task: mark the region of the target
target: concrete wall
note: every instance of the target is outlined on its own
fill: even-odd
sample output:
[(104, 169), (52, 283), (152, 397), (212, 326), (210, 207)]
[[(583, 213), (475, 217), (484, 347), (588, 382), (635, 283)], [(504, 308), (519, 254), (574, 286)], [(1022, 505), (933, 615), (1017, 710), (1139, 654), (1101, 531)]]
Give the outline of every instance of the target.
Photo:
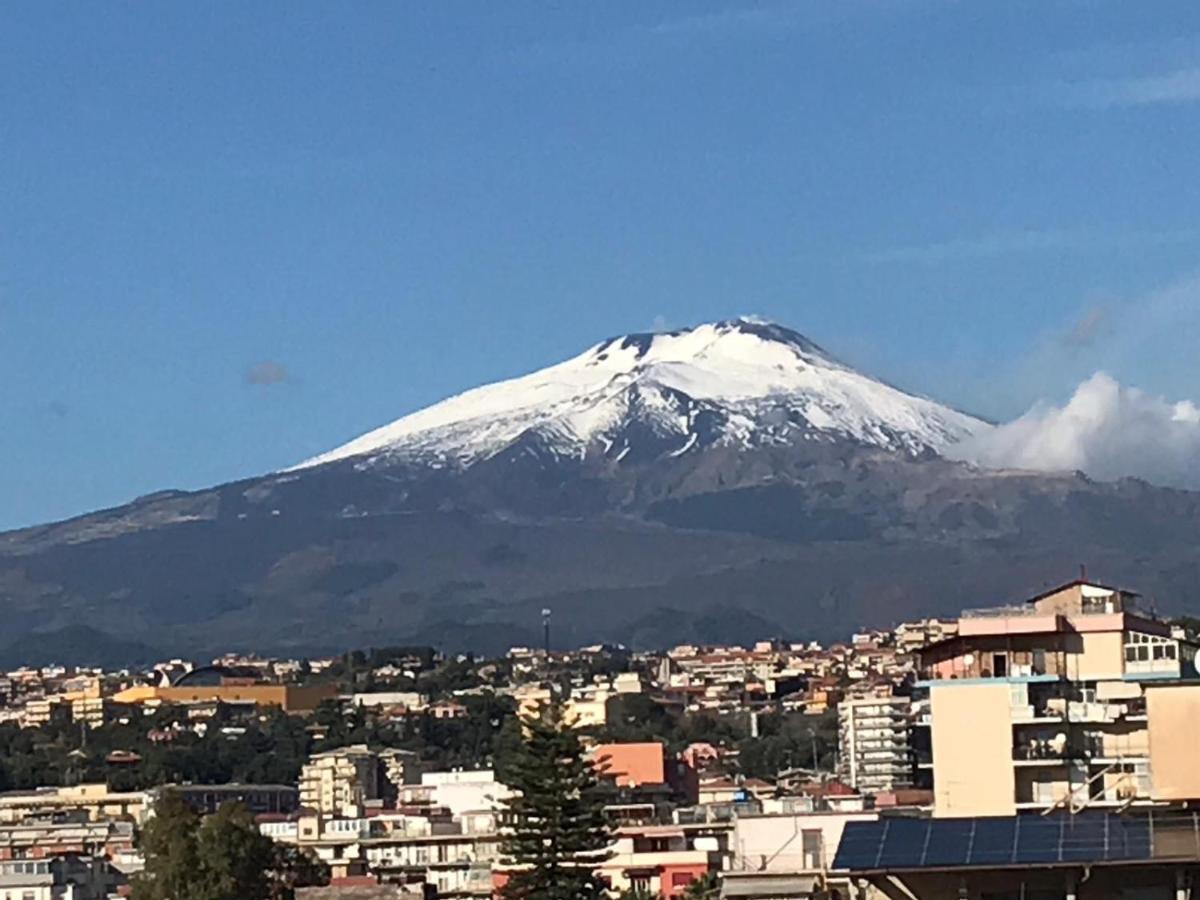
[(1002, 681), (995, 684), (939, 684), (931, 688), (932, 748), (934, 771), (935, 816), (944, 817), (966, 816), (1011, 815), (1015, 814), (1015, 785), (1012, 755), (1013, 744), (1010, 685)]
[(1152, 785), (1152, 796), (1158, 800), (1187, 800), (1200, 798), (1200, 766), (1196, 765), (1197, 747), (1200, 747), (1200, 684), (1146, 686)]
[(831, 866), (846, 823), (852, 821), (872, 821), (879, 817), (875, 812), (840, 813), (820, 812), (819, 813), (748, 816), (739, 816), (735, 821), (730, 846), (733, 856), (731, 867), (734, 871), (799, 872), (806, 869), (803, 851), (803, 834), (807, 831), (820, 831), (824, 868)]
[(1079, 584), (1071, 584), (1052, 594), (1046, 596), (1037, 601), (1034, 605), (1038, 613), (1050, 613), (1062, 615), (1068, 615), (1079, 611), (1082, 601), (1082, 590)]
[(1120, 678), (1124, 671), (1124, 636), (1122, 631), (1110, 631), (1108, 632), (1086, 632), (1079, 635), (1081, 644), (1080, 653), (1068, 654), (1068, 677), (1074, 680), (1098, 680)]

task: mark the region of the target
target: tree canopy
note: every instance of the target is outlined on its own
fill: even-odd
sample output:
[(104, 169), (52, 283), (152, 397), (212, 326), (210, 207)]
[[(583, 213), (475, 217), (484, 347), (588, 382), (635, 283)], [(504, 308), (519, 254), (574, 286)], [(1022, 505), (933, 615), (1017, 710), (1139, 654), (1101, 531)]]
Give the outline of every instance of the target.
[(134, 878), (132, 900), (291, 900), (296, 886), (327, 882), (329, 876), (323, 865), (294, 849), (278, 845), (260, 832), (251, 814), (239, 803), (225, 803), (215, 814), (202, 819), (176, 794), (168, 792), (160, 799), (142, 834), (141, 843), (146, 869)]

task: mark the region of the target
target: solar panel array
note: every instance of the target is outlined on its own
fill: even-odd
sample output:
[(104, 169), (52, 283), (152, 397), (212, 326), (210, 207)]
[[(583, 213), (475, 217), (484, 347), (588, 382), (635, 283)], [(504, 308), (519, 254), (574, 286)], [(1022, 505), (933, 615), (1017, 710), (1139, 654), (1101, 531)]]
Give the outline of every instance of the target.
[(1161, 858), (1200, 860), (1200, 820), (1195, 813), (1173, 813), (1169, 815), (1108, 813), (1096, 811), (1073, 814), (947, 819), (887, 817), (874, 821), (847, 823), (835, 857), (834, 868), (862, 872), (928, 868), (1034, 866), (1151, 860)]

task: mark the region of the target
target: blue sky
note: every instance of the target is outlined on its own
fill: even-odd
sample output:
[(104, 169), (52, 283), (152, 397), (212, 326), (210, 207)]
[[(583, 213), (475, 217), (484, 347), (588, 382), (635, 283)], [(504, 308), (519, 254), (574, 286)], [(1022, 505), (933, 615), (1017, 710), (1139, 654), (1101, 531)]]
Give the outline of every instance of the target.
[(287, 465), (458, 390), (560, 360), (607, 335), (753, 313), (792, 325), (871, 373), (995, 418), (1013, 417), (1042, 397), (1058, 403), (1096, 369), (1170, 399), (1196, 398), (1200, 224), (1200, 7), (1192, 3), (1015, 2), (639, 3), (38, 3), (8, 6), (0, 15), (0, 528), (57, 518), (167, 487), (198, 487)]

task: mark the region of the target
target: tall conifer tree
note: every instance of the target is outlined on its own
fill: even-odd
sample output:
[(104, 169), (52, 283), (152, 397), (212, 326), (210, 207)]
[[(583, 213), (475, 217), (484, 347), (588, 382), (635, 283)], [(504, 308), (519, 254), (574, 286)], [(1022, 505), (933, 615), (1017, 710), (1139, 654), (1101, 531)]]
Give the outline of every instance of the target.
[(507, 804), (507, 820), (501, 849), (507, 864), (514, 867), (503, 893), (505, 900), (596, 900), (605, 896), (607, 886), (599, 878), (595, 869), (608, 857), (613, 831), (604, 809), (605, 794), (597, 771), (586, 757), (578, 735), (565, 721), (559, 705), (544, 706), (539, 717), (525, 719), (523, 740), (508, 763), (508, 783), (517, 793)]

